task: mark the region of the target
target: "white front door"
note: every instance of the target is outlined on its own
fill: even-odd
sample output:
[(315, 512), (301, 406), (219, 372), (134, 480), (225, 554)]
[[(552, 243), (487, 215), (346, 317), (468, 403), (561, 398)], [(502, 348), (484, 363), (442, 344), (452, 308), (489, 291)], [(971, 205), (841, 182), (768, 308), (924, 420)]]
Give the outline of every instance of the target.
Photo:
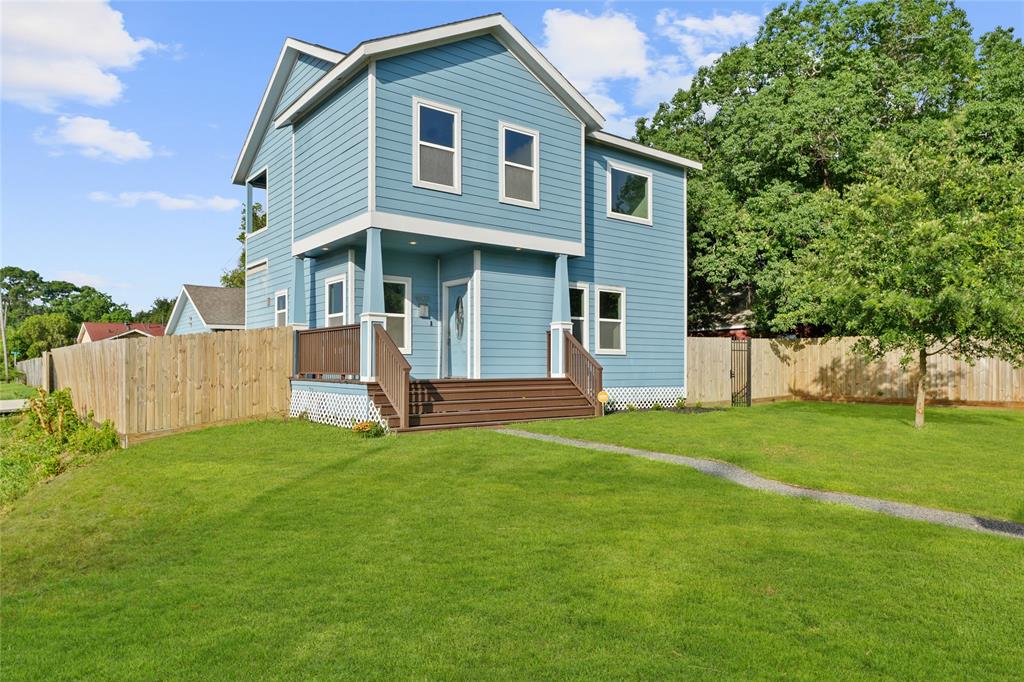
[(470, 333), (473, 323), (469, 280), (456, 280), (444, 283), (444, 301), (442, 339), (443, 377), (448, 378), (466, 378), (470, 377), (471, 357)]

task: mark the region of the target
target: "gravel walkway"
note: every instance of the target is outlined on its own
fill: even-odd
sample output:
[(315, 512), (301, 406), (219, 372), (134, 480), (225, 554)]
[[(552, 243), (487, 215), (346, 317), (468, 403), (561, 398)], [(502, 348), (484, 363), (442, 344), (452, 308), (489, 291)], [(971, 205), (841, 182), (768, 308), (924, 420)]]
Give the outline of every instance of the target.
[(498, 429), (498, 433), (565, 445), (611, 452), (686, 466), (706, 474), (731, 481), (745, 487), (791, 497), (809, 498), (820, 501), (844, 505), (897, 517), (916, 520), (978, 532), (999, 535), (1024, 540), (1024, 524), (987, 518), (850, 494), (809, 489), (783, 483), (757, 475), (737, 466), (719, 461), (676, 455), (511, 429)]

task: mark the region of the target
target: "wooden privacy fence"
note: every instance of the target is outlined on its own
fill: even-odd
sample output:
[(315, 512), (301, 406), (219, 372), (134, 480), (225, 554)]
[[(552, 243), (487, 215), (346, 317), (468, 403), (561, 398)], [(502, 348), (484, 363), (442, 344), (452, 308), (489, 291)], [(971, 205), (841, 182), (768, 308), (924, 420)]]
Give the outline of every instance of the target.
[(76, 409), (83, 414), (92, 410), (95, 421), (112, 420), (120, 434), (128, 437), (246, 419), (286, 414), (290, 398), (290, 382), (294, 360), (294, 332), (287, 328), (263, 329), (149, 338), (112, 340), (55, 349), (50, 354), (53, 389), (70, 388)]
[(16, 362), (16, 368), (25, 375), (25, 383), (30, 386), (42, 387), (44, 382), (44, 358), (40, 357)]
[[(912, 402), (915, 397), (916, 368), (900, 365), (900, 353), (891, 353), (877, 361), (869, 361), (852, 350), (856, 338), (843, 338), (826, 341), (814, 339), (792, 341), (769, 339), (753, 339), (751, 346), (751, 379), (753, 400), (796, 398), (815, 400), (848, 400), (882, 402)], [(1024, 407), (1024, 367), (1015, 367), (1009, 362), (988, 358), (977, 361), (973, 366), (945, 354), (929, 358), (927, 392), (929, 401), (941, 403)], [(689, 402), (728, 403), (731, 397), (731, 381), (730, 338), (688, 338), (687, 381)]]

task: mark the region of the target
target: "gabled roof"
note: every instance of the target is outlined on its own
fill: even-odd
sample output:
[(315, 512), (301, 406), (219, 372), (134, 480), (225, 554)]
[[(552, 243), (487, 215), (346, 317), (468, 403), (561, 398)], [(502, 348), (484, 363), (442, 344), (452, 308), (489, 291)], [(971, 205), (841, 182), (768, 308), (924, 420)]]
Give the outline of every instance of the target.
[(249, 130), (233, 174), (232, 182), (236, 184), (244, 184), (246, 171), (254, 158), (265, 131), (271, 120), (281, 94), (286, 84), (288, 76), (299, 54), (306, 54), (336, 64), (345, 56), (343, 53), (318, 45), (291, 38), (287, 38), (282, 48), (258, 109)]
[(184, 284), (171, 314), (167, 328), (173, 332), (177, 325), (185, 305), (185, 301), (190, 301), (197, 312), (203, 325), (212, 330), (235, 329), (243, 329), (245, 324), (245, 290), (241, 288), (220, 287)]
[(87, 331), (90, 341), (94, 342), (128, 335), (163, 336), (165, 331), (165, 325), (149, 323), (119, 323), (97, 322), (83, 322), (76, 341), (80, 344)]
[(601, 131), (594, 131), (587, 134), (587, 139), (604, 145), (645, 156), (674, 166), (699, 170), (704, 170), (701, 163), (673, 154), (640, 144), (629, 139)]
[(362, 42), (331, 69), (315, 84), (292, 103), (274, 122), (278, 127), (292, 123), (314, 107), (363, 68), (369, 61), (487, 34), (493, 35), (503, 46), (511, 52), (568, 108), (591, 130), (602, 128), (605, 120), (598, 110), (582, 95), (504, 15), (498, 13), (401, 34), (379, 38)]

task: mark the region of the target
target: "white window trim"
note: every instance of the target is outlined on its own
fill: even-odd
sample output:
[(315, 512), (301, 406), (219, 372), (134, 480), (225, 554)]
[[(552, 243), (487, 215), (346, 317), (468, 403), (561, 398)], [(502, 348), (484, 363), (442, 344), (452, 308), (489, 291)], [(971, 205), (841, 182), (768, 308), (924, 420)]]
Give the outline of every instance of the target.
[[(348, 323), (348, 294), (347, 279), (346, 275), (340, 275), (328, 278), (324, 281), (324, 315), (325, 327), (331, 327), (331, 318), (341, 318), (341, 324), (344, 325)], [(330, 290), (331, 284), (342, 283), (342, 313), (330, 314)]]
[[(499, 176), (499, 201), (503, 203), (536, 209), (540, 209), (540, 195), (539, 178), (540, 174), (539, 159), (540, 135), (539, 131), (501, 121), (499, 121), (499, 156), (498, 160)], [(505, 189), (505, 166), (508, 165), (533, 172), (532, 193), (533, 201), (526, 201), (506, 196)], [(533, 138), (532, 153), (532, 168), (505, 159), (505, 133), (507, 129)]]
[[(590, 351), (589, 342), (589, 284), (585, 282), (572, 282), (568, 285), (570, 289), (580, 289), (583, 293), (582, 300), (583, 306), (581, 319), (583, 332), (582, 344), (585, 350)], [(571, 308), (570, 303), (570, 321), (572, 321)]]
[[(274, 327), (288, 326), (289, 299), (288, 294), (288, 289), (275, 291), (273, 302)], [(285, 296), (285, 309), (282, 311), (277, 308), (277, 301), (280, 296)], [(278, 315), (283, 311), (285, 318), (285, 322), (282, 326), (278, 324)]]
[[(607, 162), (606, 177), (606, 213), (609, 218), (651, 226), (653, 224), (654, 202), (653, 172), (610, 160)], [(612, 169), (645, 177), (648, 181), (648, 215), (646, 219), (619, 213), (612, 211)]]
[[(412, 295), (412, 280), (410, 277), (398, 276), (383, 276), (383, 282), (400, 283), (405, 285), (404, 337), (406, 342), (405, 346), (399, 347), (399, 349), (404, 355), (408, 355), (412, 353), (412, 309), (411, 301)], [(385, 317), (399, 317), (397, 313), (383, 313)]]
[(266, 225), (261, 229), (250, 232), (246, 231), (246, 240), (252, 237), (262, 234), (267, 231), (270, 226), (270, 213), (269, 170), (269, 166), (264, 166), (263, 168), (255, 172), (247, 178), (246, 182), (247, 190), (247, 202), (246, 211), (252, 210), (248, 203), (248, 197), (251, 196), (251, 182), (262, 175), (266, 175), (265, 186), (266, 201), (263, 206), (266, 218)]
[[(626, 355), (627, 307), (626, 289), (622, 287), (606, 285), (595, 285), (595, 354), (606, 355)], [(600, 324), (602, 321), (621, 322), (621, 349), (606, 349), (601, 346)], [(621, 320), (610, 318), (601, 318), (600, 313), (600, 296), (602, 292), (609, 292), (621, 294), (620, 303)]]
[[(412, 100), (413, 114), (412, 138), (413, 178), (413, 186), (456, 194), (461, 194), (461, 109), (414, 96)], [(420, 179), (420, 145), (425, 145), (447, 151), (453, 151), (446, 147), (432, 143), (420, 141), (420, 106), (437, 109), (454, 115), (454, 136), (453, 181), (454, 185), (450, 186), (426, 181)]]

